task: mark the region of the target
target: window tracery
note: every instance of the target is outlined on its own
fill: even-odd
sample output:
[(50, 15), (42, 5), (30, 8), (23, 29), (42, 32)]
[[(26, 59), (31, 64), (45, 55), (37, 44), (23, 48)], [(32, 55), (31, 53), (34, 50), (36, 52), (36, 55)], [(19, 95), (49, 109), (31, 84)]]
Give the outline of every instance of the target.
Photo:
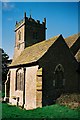
[(24, 80), (24, 74), (22, 70), (20, 69), (19, 68), (16, 72), (16, 84), (15, 82), (16, 86), (16, 90), (20, 90), (23, 91), (23, 87), (24, 83), (23, 84)]

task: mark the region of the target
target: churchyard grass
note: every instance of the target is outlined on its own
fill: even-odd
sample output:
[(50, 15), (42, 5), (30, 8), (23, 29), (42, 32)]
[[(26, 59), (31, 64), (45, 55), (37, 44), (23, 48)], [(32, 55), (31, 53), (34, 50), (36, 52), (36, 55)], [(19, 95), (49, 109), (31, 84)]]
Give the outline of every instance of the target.
[[(38, 108), (33, 110), (26, 110), (19, 107), (13, 106), (6, 103), (2, 103), (2, 118), (7, 118), (9, 120), (9, 119), (11, 120), (12, 117), (12, 119), (15, 118), (32, 118), (30, 119), (35, 118), (33, 119), (39, 118), (45, 120), (47, 119), (50, 118), (61, 119), (59, 118), (63, 119), (61, 118), (66, 118), (70, 119), (68, 118), (72, 119), (70, 118), (74, 119), (78, 119), (80, 115), (80, 108), (78, 108), (74, 110), (71, 109), (65, 106), (61, 106), (57, 104), (51, 105), (52, 106), (47, 106), (42, 108)], [(45, 119), (44, 118), (47, 118)]]

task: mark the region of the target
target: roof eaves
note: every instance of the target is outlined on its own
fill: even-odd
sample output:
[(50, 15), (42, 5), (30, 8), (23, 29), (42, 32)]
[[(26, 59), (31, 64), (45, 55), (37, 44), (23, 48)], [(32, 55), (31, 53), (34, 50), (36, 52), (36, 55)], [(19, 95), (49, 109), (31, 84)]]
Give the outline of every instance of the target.
[(17, 64), (9, 66), (8, 65), (9, 70), (11, 68), (24, 67), (30, 67), (31, 66), (39, 64), (37, 62), (33, 62), (31, 63), (19, 64), (15, 65)]

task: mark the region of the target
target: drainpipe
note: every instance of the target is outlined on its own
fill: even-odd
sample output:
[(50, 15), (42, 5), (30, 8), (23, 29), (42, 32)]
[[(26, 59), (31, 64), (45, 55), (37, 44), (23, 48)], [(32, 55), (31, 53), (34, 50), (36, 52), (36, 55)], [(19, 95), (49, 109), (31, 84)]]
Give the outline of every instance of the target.
[(24, 66), (23, 70), (24, 68), (24, 80), (23, 91), (23, 104), (22, 108), (24, 108), (25, 102), (25, 76), (26, 68)]

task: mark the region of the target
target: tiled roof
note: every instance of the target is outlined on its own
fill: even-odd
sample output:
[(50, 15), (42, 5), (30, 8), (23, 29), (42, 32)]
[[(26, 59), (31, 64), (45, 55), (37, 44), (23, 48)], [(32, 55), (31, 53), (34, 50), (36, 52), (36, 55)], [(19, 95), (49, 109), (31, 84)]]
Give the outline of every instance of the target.
[(77, 40), (80, 36), (80, 32), (79, 34), (75, 34), (66, 38), (65, 37), (65, 41), (70, 49), (72, 46)]
[[(79, 37), (80, 39), (80, 33), (76, 34), (75, 34), (66, 38), (65, 37), (65, 42), (66, 42), (69, 48), (71, 48), (73, 45), (78, 39)], [(78, 62), (80, 62), (80, 49), (79, 49), (76, 54), (75, 57)]]
[(17, 56), (17, 59), (12, 61), (11, 65), (9, 66), (14, 66), (19, 65), (32, 63), (37, 61), (46, 53), (49, 48), (60, 36), (59, 34), (58, 36), (56, 36), (48, 40), (44, 40), (44, 41), (38, 43), (28, 47), (27, 46), (18, 58)]

